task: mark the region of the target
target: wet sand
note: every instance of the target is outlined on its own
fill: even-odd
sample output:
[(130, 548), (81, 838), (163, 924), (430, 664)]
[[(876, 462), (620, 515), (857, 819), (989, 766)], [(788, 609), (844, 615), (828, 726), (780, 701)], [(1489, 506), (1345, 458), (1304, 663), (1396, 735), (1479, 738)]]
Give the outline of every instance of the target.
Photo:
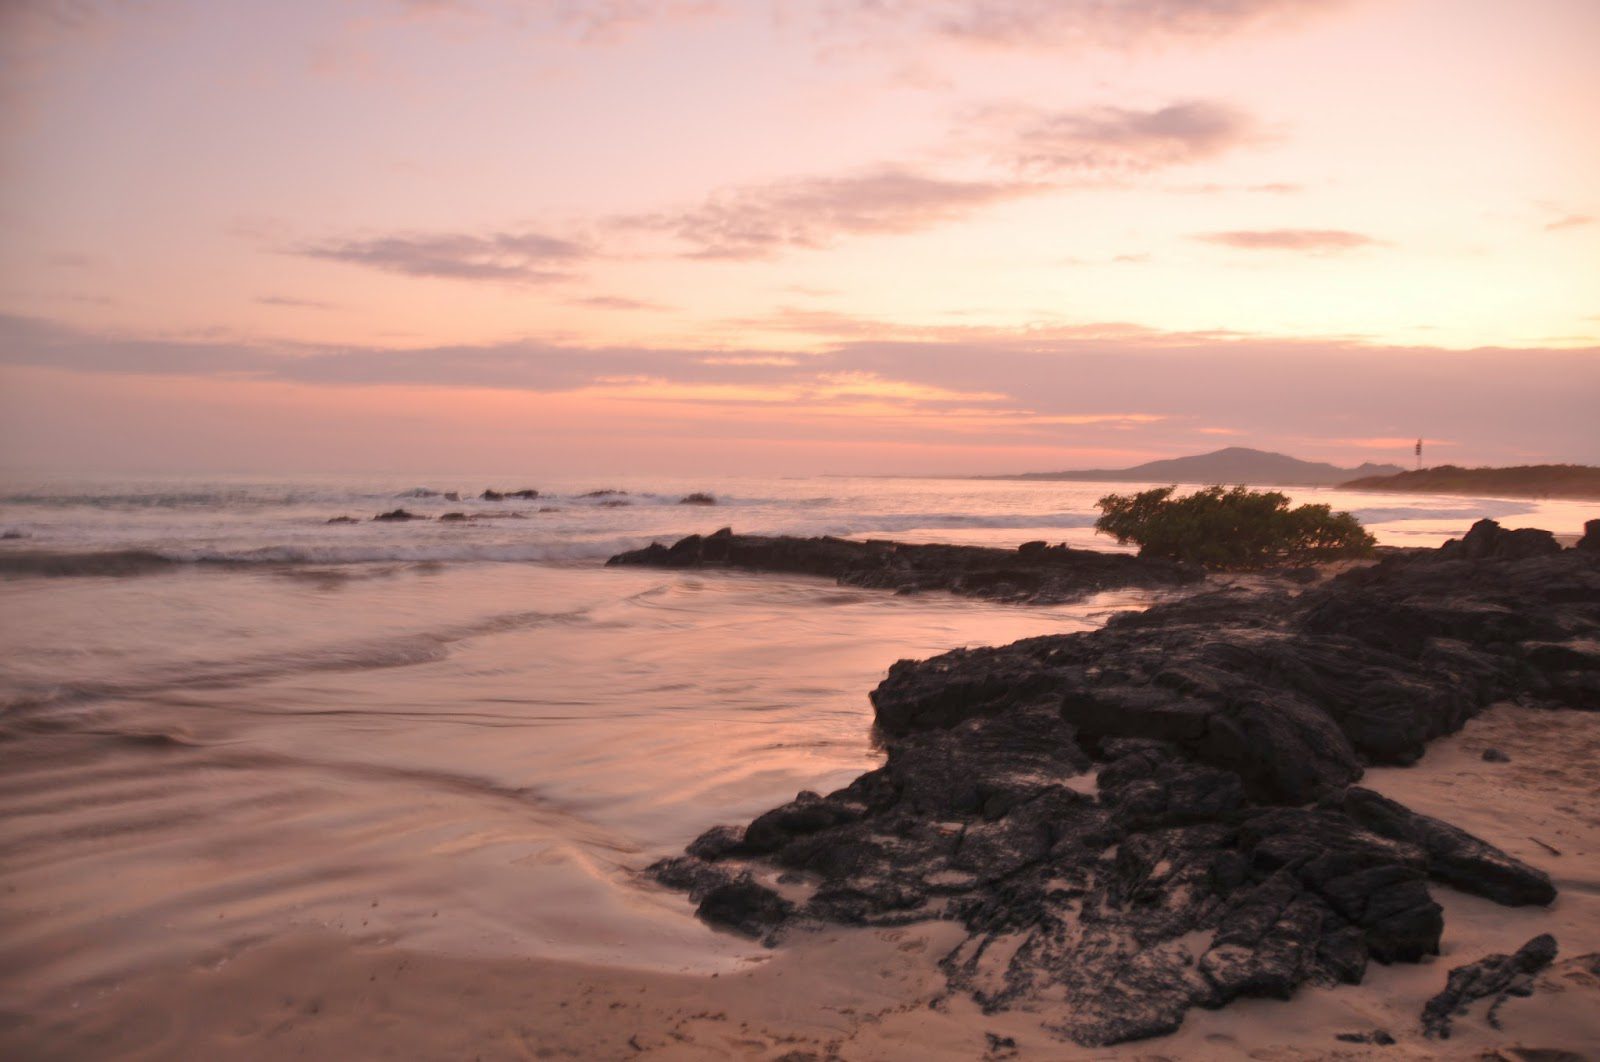
[[(1218, 1012), (1194, 1012), (1177, 1035), (1114, 1048), (1080, 1049), (1051, 1038), (1029, 1012), (984, 1015), (970, 999), (946, 995), (935, 961), (962, 936), (948, 923), (889, 930), (829, 930), (806, 935), (718, 974), (665, 973), (547, 959), (466, 956), (398, 947), (356, 933), (304, 932), (265, 940), (198, 960), (172, 961), (55, 997), (48, 1006), (20, 1013), (8, 1006), (0, 1019), (0, 1053), (17, 1058), (451, 1058), (872, 1059), (1077, 1058), (1148, 1059), (1493, 1058), (1600, 1057), (1600, 978), (1572, 960), (1600, 949), (1600, 715), (1498, 707), (1436, 744), (1417, 768), (1370, 771), (1367, 784), (1426, 813), (1442, 815), (1551, 873), (1562, 893), (1551, 909), (1509, 909), (1435, 885), (1434, 894), (1447, 911), (1443, 955), (1423, 965), (1372, 966), (1362, 986), (1303, 990), (1291, 1002), (1243, 1001)], [(1562, 953), (1530, 999), (1513, 999), (1501, 1009), (1502, 1031), (1487, 1026), (1482, 1002), (1460, 1020), (1450, 1041), (1423, 1040), (1417, 1021), (1424, 1001), (1443, 986), (1447, 970), (1493, 951), (1509, 952), (1540, 932), (1554, 932)], [(1334, 1036), (1382, 1028), (1399, 1042), (1387, 1047), (1342, 1043)], [(1480, 753), (1492, 746), (1510, 755), (1511, 763), (1486, 763)], [(0, 971), (0, 985), (27, 975), (13, 965)], [(1566, 1050), (1574, 1056), (1517, 1054), (1516, 1049)]]

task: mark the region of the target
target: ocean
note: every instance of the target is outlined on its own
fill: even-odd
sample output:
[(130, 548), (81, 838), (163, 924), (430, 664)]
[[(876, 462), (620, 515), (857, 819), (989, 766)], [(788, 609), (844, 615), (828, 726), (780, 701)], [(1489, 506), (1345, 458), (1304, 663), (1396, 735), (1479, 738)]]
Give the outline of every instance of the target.
[[(1114, 550), (1092, 530), (1098, 496), (1138, 485), (878, 478), (514, 480), (471, 475), (427, 480), (322, 477), (96, 482), (10, 478), (0, 488), (0, 744), (7, 767), (0, 775), (0, 983), (18, 1008), (107, 989), (125, 972), (163, 958), (222, 964), (248, 945), (306, 928), (460, 954), (549, 956), (648, 969), (715, 971), (749, 961), (761, 949), (701, 926), (685, 898), (642, 881), (639, 870), (718, 822), (741, 822), (805, 789), (828, 792), (878, 763), (867, 694), (896, 659), (1099, 626), (1111, 612), (1148, 605), (1152, 595), (1125, 591), (1054, 607), (1000, 605), (943, 595), (901, 596), (798, 577), (604, 568), (610, 554), (695, 532), (826, 534), (1012, 546), (1034, 539)], [(1294, 490), (1294, 498), (1351, 510), (1386, 544), (1433, 546), (1484, 517), (1576, 535), (1592, 504)], [(532, 488), (538, 498), (486, 501), (480, 491)], [(375, 523), (374, 514), (402, 507), (431, 520)], [(714, 494), (715, 506), (679, 504), (691, 491)]]

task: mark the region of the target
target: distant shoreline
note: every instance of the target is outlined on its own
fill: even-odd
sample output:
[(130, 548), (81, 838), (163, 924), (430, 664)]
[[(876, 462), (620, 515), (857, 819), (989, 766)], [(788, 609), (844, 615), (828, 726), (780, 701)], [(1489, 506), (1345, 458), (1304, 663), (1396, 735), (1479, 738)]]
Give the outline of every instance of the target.
[(1557, 498), (1579, 500), (1600, 500), (1600, 468), (1581, 465), (1539, 465), (1498, 468), (1468, 468), (1447, 465), (1392, 475), (1360, 478), (1340, 484), (1340, 489), (1374, 491), (1530, 498)]

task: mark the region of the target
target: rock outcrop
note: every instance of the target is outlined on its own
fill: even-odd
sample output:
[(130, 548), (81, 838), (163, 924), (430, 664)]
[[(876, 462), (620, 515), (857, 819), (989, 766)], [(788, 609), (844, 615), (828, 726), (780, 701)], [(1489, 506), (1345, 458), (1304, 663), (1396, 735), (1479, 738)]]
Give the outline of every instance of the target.
[[(1518, 547), (1404, 552), (1312, 587), (1206, 592), (1113, 619), (1098, 632), (1044, 637), (895, 664), (872, 696), (887, 762), (828, 796), (806, 792), (743, 827), (717, 827), (651, 871), (659, 881), (688, 892), (707, 921), (772, 942), (804, 923), (889, 925), (936, 918), (959, 921), (969, 934), (941, 963), (951, 985), (993, 1011), (1024, 1002), (1050, 1016), (1059, 1035), (1090, 1046), (1170, 1033), (1192, 1007), (1217, 1007), (1246, 996), (1289, 997), (1300, 985), (1360, 982), (1369, 962), (1410, 962), (1438, 952), (1444, 918), (1428, 886), (1436, 881), (1507, 904), (1548, 904), (1556, 893), (1547, 875), (1476, 837), (1357, 785), (1366, 765), (1414, 763), (1432, 741), (1500, 698), (1553, 708), (1600, 709), (1600, 555)], [(729, 561), (766, 570), (831, 572), (844, 581), (953, 585), (909, 558), (965, 555), (959, 549), (815, 540), (748, 540), (725, 534), (642, 552), (670, 567)], [(776, 867), (783, 895), (759, 880)]]
[(1452, 969), (1448, 975), (1446, 987), (1425, 1004), (1422, 1016), (1425, 1035), (1442, 1039), (1450, 1037), (1452, 1018), (1467, 1012), (1470, 1004), (1488, 997), (1491, 1001), (1485, 1016), (1490, 1026), (1499, 1029), (1498, 1010), (1511, 996), (1526, 996), (1532, 993), (1534, 977), (1553, 963), (1558, 951), (1557, 941), (1549, 934), (1542, 934), (1530, 940), (1512, 955), (1492, 954), (1478, 961)]
[(1600, 554), (1600, 520), (1590, 520), (1585, 522), (1585, 532), (1574, 547), (1582, 551)]
[(1175, 587), (1199, 582), (1205, 574), (1198, 568), (1173, 562), (1030, 542), (1015, 550), (949, 545), (911, 545), (879, 540), (858, 541), (829, 537), (806, 538), (738, 535), (726, 527), (708, 536), (691, 535), (668, 547), (660, 544), (612, 557), (607, 564), (676, 568), (722, 567), (829, 577), (844, 585), (893, 590), (904, 593), (939, 590), (975, 597), (1012, 602), (1049, 603), (1068, 601), (1109, 589)]
[(1465, 557), (1469, 559), (1520, 559), (1559, 553), (1562, 548), (1551, 532), (1532, 528), (1507, 530), (1491, 519), (1482, 519), (1474, 523), (1462, 540), (1450, 540), (1442, 549), (1448, 555)]

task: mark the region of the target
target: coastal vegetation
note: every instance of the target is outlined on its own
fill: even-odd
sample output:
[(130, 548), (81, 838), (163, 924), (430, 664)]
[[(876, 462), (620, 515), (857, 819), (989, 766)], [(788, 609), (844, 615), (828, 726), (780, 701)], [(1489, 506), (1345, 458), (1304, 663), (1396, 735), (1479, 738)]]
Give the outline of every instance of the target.
[(1348, 489), (1507, 496), (1515, 497), (1600, 499), (1600, 467), (1566, 464), (1468, 468), (1446, 465), (1383, 476), (1370, 476), (1347, 481), (1340, 486)]
[(1211, 486), (1180, 498), (1172, 498), (1175, 487), (1169, 486), (1126, 495), (1108, 494), (1097, 502), (1102, 514), (1095, 524), (1096, 530), (1114, 537), (1119, 544), (1138, 543), (1141, 556), (1197, 563), (1209, 568), (1249, 568), (1288, 563), (1303, 563), (1370, 554), (1376, 541), (1349, 512), (1334, 513), (1326, 504), (1309, 504), (1290, 509), (1288, 496), (1276, 491), (1258, 492), (1242, 487)]

